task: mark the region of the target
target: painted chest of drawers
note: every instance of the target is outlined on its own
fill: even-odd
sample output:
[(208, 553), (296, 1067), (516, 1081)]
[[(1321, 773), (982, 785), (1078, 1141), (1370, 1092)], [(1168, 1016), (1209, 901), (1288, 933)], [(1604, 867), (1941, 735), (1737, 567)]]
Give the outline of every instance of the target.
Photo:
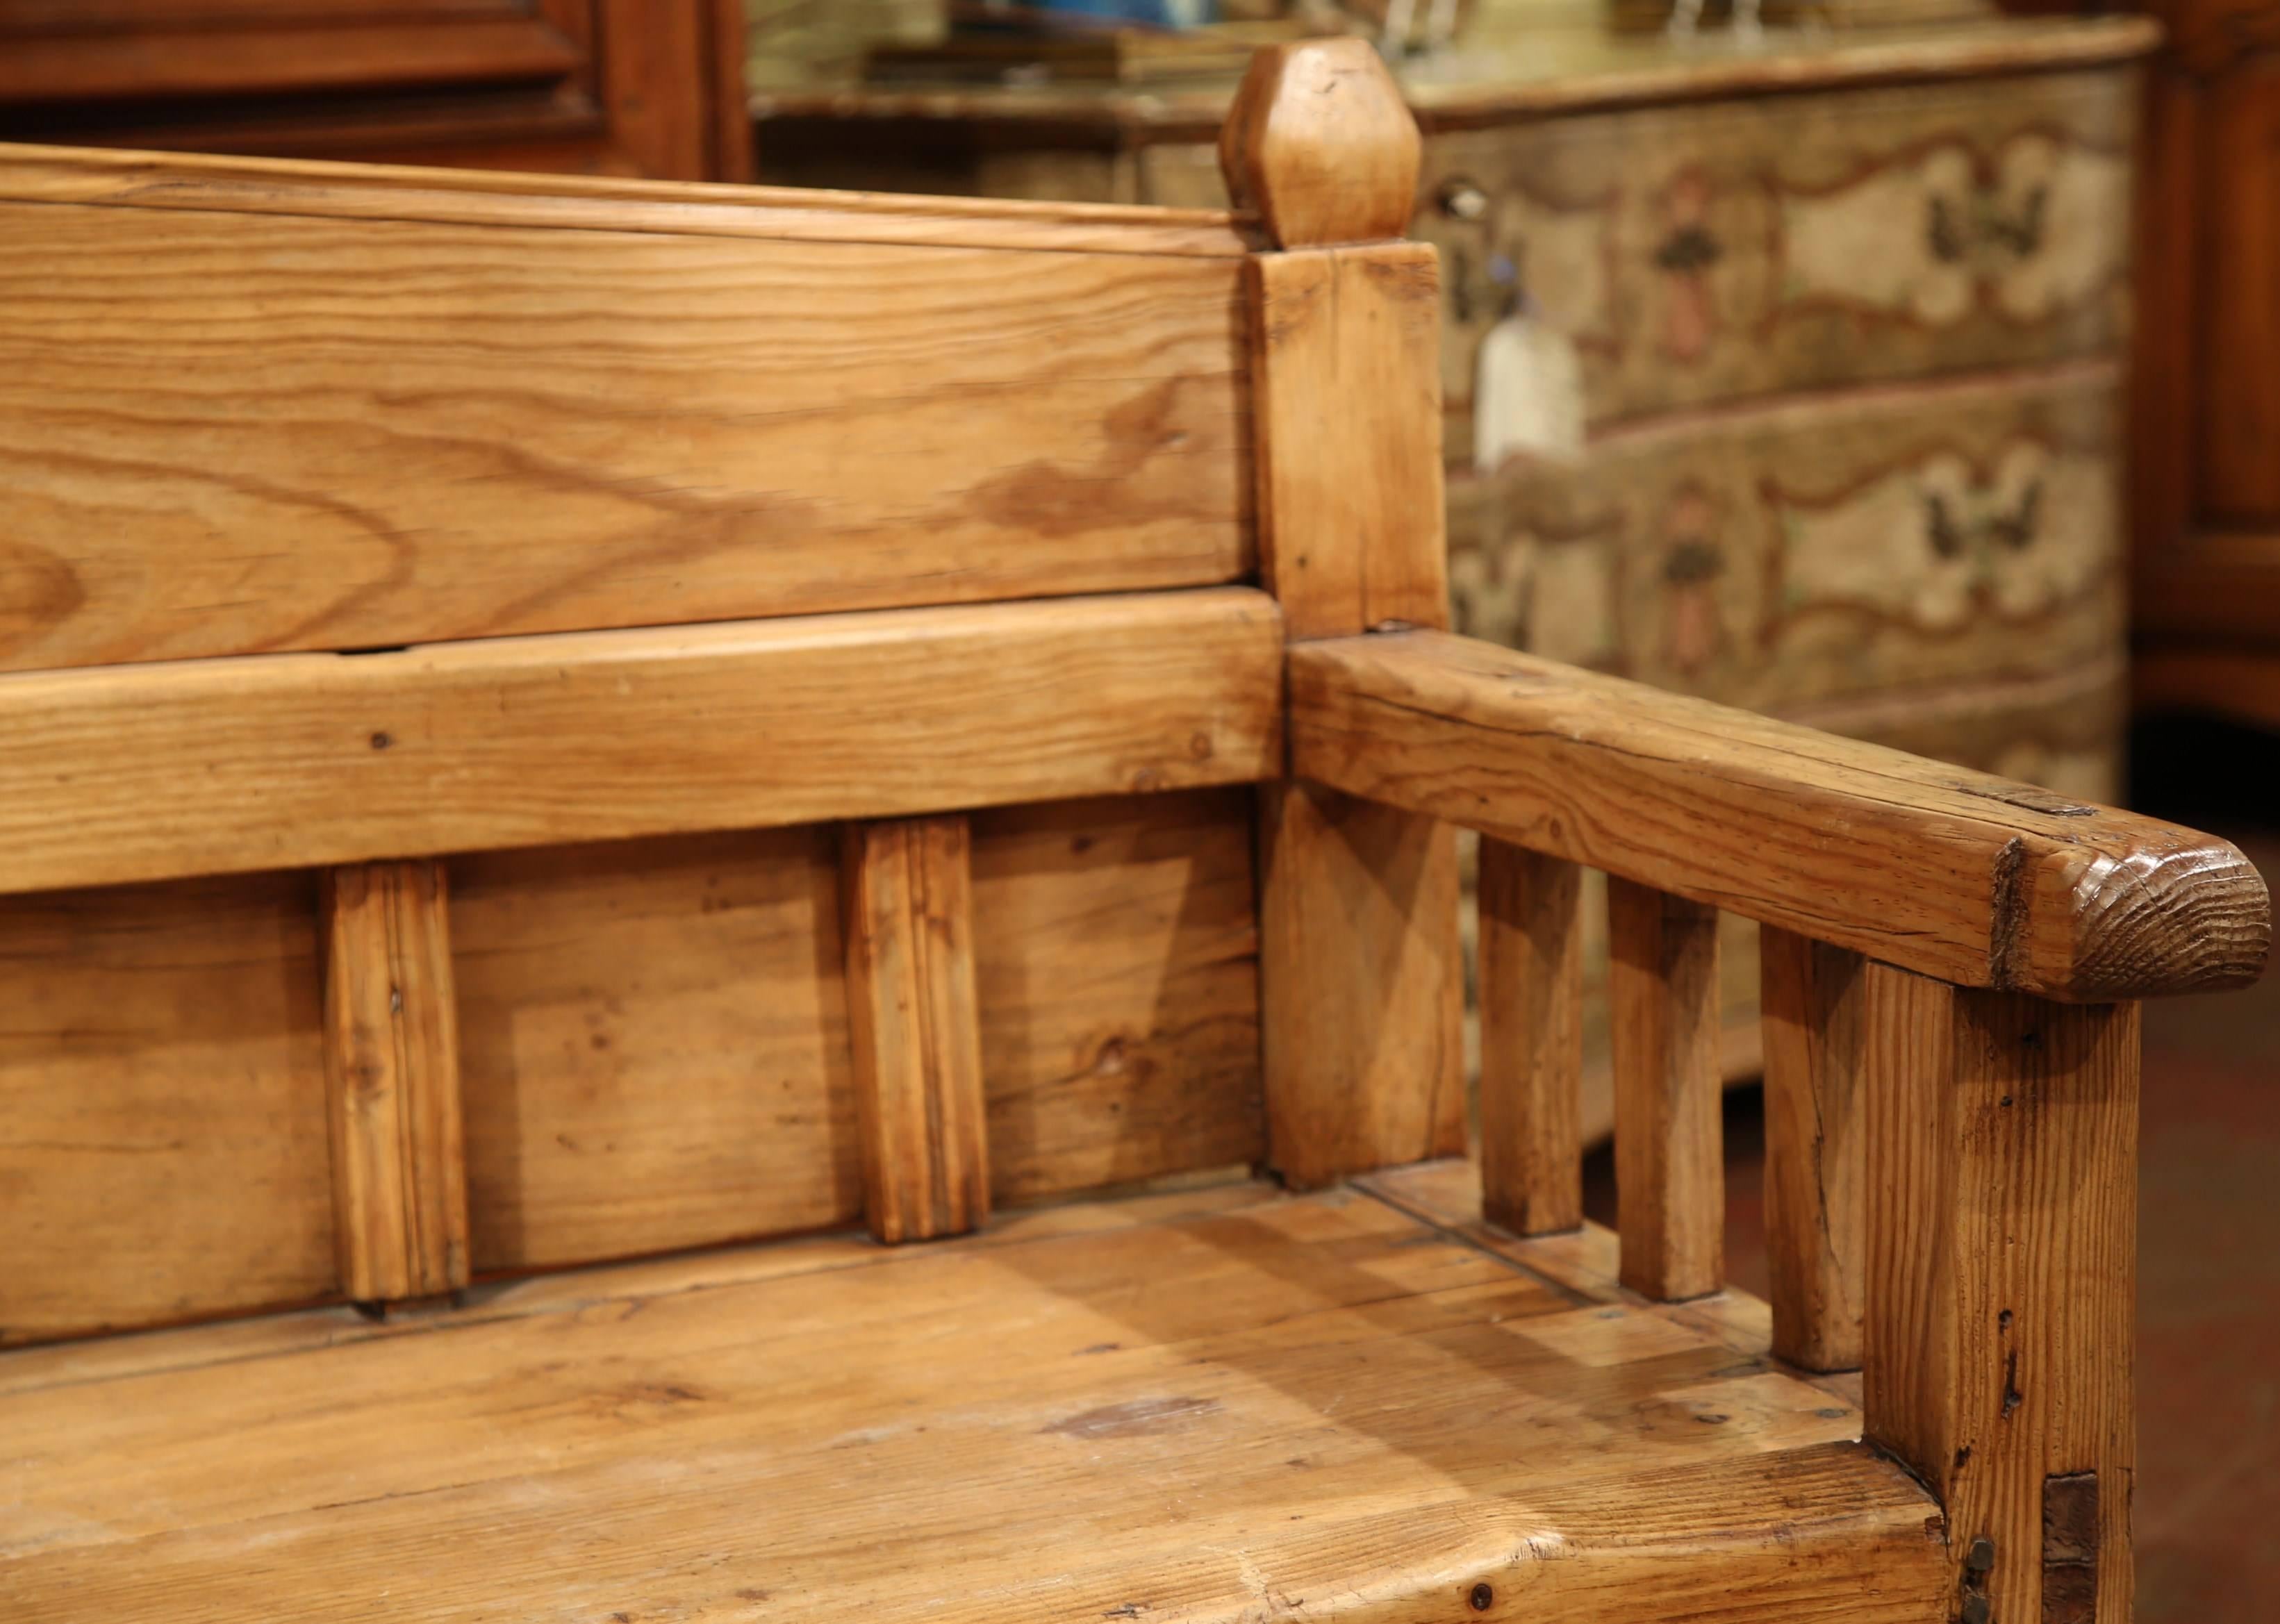
[[(1413, 235), (1441, 248), (1451, 571), (1459, 629), (1662, 686), (1779, 713), (2101, 801), (2117, 797), (2125, 683), (2121, 389), (2129, 324), (2138, 61), (2156, 38), (2143, 20), (1968, 22), (1916, 33), (1768, 35), (1758, 46), (1612, 38), (1580, 18), (1563, 29), (1485, 4), (1455, 50), (1406, 65), (1404, 83), (1428, 138)], [(1225, 204), (1210, 139), (1226, 104), (1224, 86), (825, 89), (756, 98), (763, 180), (1213, 207)], [(1737, 932), (1727, 957), (1735, 1014), (1752, 1001), (1755, 954)], [(1747, 1067), (1750, 1026), (1737, 1020), (1734, 1066)]]

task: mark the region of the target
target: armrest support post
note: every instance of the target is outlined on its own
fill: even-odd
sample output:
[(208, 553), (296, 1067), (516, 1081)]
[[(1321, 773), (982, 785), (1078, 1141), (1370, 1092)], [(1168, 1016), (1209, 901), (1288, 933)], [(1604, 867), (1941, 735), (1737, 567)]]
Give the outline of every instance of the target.
[(1869, 1274), (1864, 1320), (1867, 1434), (1923, 1477), (1945, 1505), (1961, 1605), (1982, 1595), (1992, 1618), (2058, 1624), (2122, 1624), (2130, 1617), (2129, 1515), (2135, 1452), (2131, 1401), (2139, 1018), (2138, 1004), (2061, 1005), (2012, 993), (1960, 989), (1873, 965), (1866, 1012)]

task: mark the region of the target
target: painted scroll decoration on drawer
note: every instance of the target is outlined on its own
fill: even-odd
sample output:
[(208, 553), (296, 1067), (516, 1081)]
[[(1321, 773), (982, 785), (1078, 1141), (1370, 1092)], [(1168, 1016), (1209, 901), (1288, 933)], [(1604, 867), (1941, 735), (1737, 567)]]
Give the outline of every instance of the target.
[(1930, 635), (1956, 629), (1983, 614), (2011, 623), (2030, 622), (2060, 610), (2094, 588), (2109, 567), (2106, 539), (2116, 532), (2115, 490), (2111, 461), (2020, 436), (1977, 456), (1946, 448), (1881, 473), (1849, 489), (1823, 496), (1770, 486), (1767, 500), (1783, 531), (1779, 602), (1784, 614), (1847, 607)]
[(1789, 402), (1733, 411), (1677, 432), (1652, 424), (1602, 434), (1580, 462), (1520, 456), (1494, 476), (1452, 481), (1451, 583), (1458, 626), (1469, 635), (1722, 701), (1774, 709), (1930, 685), (2068, 673), (2107, 657), (2121, 630), (2116, 558), (2119, 443), (2110, 367), (2096, 364), (2023, 379), (1918, 385), (1845, 399)]
[(1782, 273), (1775, 319), (1802, 306), (1832, 303), (1883, 317), (1945, 327), (1983, 306), (2014, 322), (2047, 321), (2103, 295), (2126, 275), (2130, 185), (2127, 158), (2038, 131), (2014, 136), (1991, 154), (1956, 135), (1897, 156), (1827, 191), (1787, 189), (1781, 198)]

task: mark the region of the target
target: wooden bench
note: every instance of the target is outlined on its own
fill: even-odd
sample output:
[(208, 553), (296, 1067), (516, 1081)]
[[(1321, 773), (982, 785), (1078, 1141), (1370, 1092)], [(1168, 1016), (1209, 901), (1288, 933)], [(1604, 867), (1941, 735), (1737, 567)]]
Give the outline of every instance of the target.
[[(2252, 980), (2268, 948), (2265, 888), (2221, 841), (1460, 640), (1444, 626), (1433, 255), (1405, 243), (1417, 137), (1374, 57), (1342, 42), (1262, 56), (1226, 135), (1237, 216), (938, 202), (13, 149), (0, 151), (0, 1594), (20, 1618), (1043, 1620), (1789, 1620), (2115, 1624), (2129, 1618), (2137, 999)], [(1725, 909), (1765, 923), (1772, 1305), (1722, 1289), (1714, 920)], [(1576, 1120), (1579, 873), (1612, 874), (1621, 1233), (1582, 1223)], [(1457, 826), (1481, 831), (1479, 1161), (1465, 1160)]]

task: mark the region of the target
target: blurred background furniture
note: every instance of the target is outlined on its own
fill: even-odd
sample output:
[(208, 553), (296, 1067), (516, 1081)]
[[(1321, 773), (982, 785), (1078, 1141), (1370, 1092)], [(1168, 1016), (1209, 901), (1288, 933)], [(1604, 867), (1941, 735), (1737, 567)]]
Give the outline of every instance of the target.
[(2280, 13), (2241, 0), (2156, 0), (2169, 38), (2151, 75), (2135, 419), (2135, 622), (2140, 708), (2194, 710), (2280, 728)]
[(0, 0), (0, 141), (25, 141), (690, 179), (747, 179), (749, 147), (742, 105), (742, 0), (336, 0), (297, 6), (252, 0)]
[[(1449, 49), (1396, 64), (1427, 141), (1412, 235), (1441, 249), (1448, 513), (1456, 626), (1473, 635), (2107, 802), (2119, 801), (2127, 689), (2122, 472), (2138, 63), (2158, 37), (2145, 19), (1962, 19), (1879, 30), (1770, 30), (1754, 45), (1715, 31), (1685, 41), (1616, 32), (1598, 8), (1481, 3)], [(1131, 82), (1018, 74), (1015, 84), (935, 83), (867, 84), (853, 36), (759, 27), (752, 71), (760, 179), (782, 183), (1180, 205), (1224, 204), (1213, 143), (1233, 79), (1165, 73)], [(1755, 954), (1738, 920), (1726, 946), (1729, 1066), (1737, 1077), (1756, 1069)], [(874, 38), (905, 45), (927, 37), (928, 7), (873, 6)], [(768, 89), (796, 56), (808, 89)], [(1604, 1053), (1604, 1004), (1594, 999), (1591, 1043)], [(1598, 1128), (1611, 1118), (1603, 1085), (1588, 1107)]]

